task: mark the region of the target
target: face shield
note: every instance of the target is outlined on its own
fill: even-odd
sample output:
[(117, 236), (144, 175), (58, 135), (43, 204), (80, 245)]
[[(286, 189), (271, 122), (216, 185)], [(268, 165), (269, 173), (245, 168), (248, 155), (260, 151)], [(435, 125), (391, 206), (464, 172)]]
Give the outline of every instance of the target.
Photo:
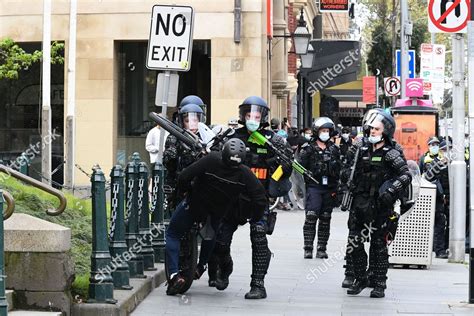
[(268, 112), (267, 108), (263, 107), (259, 105), (242, 105), (239, 109), (239, 115), (241, 122), (245, 122), (249, 120), (260, 123), (263, 123), (267, 121)]
[(204, 121), (204, 117), (203, 113), (189, 112), (187, 113), (183, 113), (182, 116), (183, 127), (188, 130), (193, 131), (191, 132), (196, 132), (198, 131), (199, 123), (203, 123)]

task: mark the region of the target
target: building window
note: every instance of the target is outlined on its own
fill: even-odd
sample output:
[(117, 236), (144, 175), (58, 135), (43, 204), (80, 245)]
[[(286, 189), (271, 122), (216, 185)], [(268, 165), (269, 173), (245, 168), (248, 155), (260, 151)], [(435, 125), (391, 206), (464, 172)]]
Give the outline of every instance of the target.
[[(161, 107), (155, 106), (156, 83), (158, 72), (146, 69), (147, 42), (139, 41), (116, 41), (118, 68), (118, 123), (117, 162), (124, 165), (133, 152), (139, 152), (142, 160), (147, 161), (147, 153), (145, 149), (145, 139), (148, 132), (155, 124), (147, 117), (150, 112), (161, 112)], [(190, 72), (179, 72), (178, 104), (183, 97), (190, 94), (199, 95), (207, 105), (207, 122), (210, 122), (210, 90), (211, 84), (210, 41), (194, 41)], [(167, 114), (170, 119), (177, 108), (168, 108)]]
[[(19, 79), (13, 80), (5, 79), (0, 81), (0, 129), (0, 158), (8, 165), (29, 148), (41, 141), (41, 75), (41, 63), (36, 63), (29, 68), (19, 73)], [(52, 128), (59, 137), (52, 141), (52, 168), (55, 172), (52, 180), (60, 184), (63, 184), (63, 143), (64, 115), (64, 65), (60, 64), (51, 65), (51, 100)], [(39, 180), (41, 179), (41, 152), (30, 162), (29, 175)], [(30, 53), (36, 50), (41, 50), (41, 42), (32, 43), (18, 43), (21, 48)], [(64, 56), (64, 52), (60, 53)]]

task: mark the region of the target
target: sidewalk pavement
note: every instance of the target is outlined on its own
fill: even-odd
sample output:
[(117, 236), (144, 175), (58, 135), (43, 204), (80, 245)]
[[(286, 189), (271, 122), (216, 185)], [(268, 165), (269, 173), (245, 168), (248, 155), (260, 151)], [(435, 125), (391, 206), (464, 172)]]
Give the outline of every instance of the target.
[(269, 237), (269, 247), (274, 254), (265, 281), (268, 298), (261, 300), (245, 300), (244, 295), (249, 289), (251, 269), (251, 247), (249, 237), (249, 225), (241, 226), (234, 236), (232, 251), (234, 262), (234, 271), (230, 278), (230, 286), (223, 292), (207, 287), (207, 274), (193, 284), (190, 290), (183, 296), (166, 296), (164, 284), (153, 291), (137, 308), (131, 315), (135, 316), (170, 315), (287, 315), (461, 315), (474, 315), (474, 305), (466, 304), (468, 296), (468, 264), (449, 264), (447, 260), (433, 259), (433, 265), (427, 269), (390, 269), (388, 275), (386, 297), (381, 299), (369, 298), (370, 289), (366, 289), (357, 296), (348, 296), (341, 285), (344, 276), (343, 257), (347, 235), (347, 213), (334, 211), (328, 249), (329, 259), (303, 259), (303, 233), (304, 211), (279, 212), (274, 234)]

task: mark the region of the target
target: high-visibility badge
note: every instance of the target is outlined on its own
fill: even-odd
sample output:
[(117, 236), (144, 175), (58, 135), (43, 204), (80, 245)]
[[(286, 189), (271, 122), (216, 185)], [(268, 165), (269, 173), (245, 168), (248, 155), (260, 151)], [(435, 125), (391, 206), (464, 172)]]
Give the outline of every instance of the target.
[(282, 177), (283, 173), (283, 169), (281, 165), (278, 166), (278, 167), (272, 175), (273, 176), (271, 176), (273, 180), (278, 181)]
[(263, 180), (267, 179), (267, 169), (265, 168), (251, 168), (251, 170), (259, 180)]

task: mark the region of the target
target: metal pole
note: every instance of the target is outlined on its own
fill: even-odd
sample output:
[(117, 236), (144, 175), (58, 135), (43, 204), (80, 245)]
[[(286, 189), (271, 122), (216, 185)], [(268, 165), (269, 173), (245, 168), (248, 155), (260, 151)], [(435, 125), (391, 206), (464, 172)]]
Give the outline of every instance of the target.
[(100, 168), (95, 168), (91, 177), (92, 187), (92, 243), (91, 266), (91, 272), (89, 288), (89, 303), (109, 303), (113, 304), (117, 302), (113, 297), (113, 280), (110, 271), (112, 266), (107, 233), (106, 195), (105, 194), (105, 177)]
[(42, 168), (43, 182), (50, 185), (51, 173), (51, 109), (50, 97), (51, 67), (51, 0), (43, 0), (43, 52), (42, 59), (43, 57), (42, 66), (42, 122), (41, 126), (42, 146)]
[[(435, 33), (431, 33), (431, 43), (433, 46), (436, 42), (435, 35)], [(429, 96), (429, 100), (432, 100), (432, 89), (431, 92)]]
[[(167, 112), (168, 102), (169, 92), (170, 80), (171, 72), (169, 71), (165, 71), (165, 76), (163, 86), (163, 95), (162, 106), (162, 110), (161, 114), (165, 117), (167, 116)], [(159, 149), (158, 156), (156, 162), (161, 164), (163, 160), (164, 143), (165, 139), (165, 134), (163, 130), (160, 132)], [(158, 89), (162, 88), (157, 86), (157, 90)], [(157, 81), (158, 83), (158, 78)]]
[(138, 203), (139, 231), (139, 238), (144, 242), (141, 242), (142, 246), (142, 250), (140, 252), (143, 256), (144, 266), (145, 271), (153, 271), (158, 269), (154, 265), (155, 261), (154, 256), (154, 252), (152, 246), (152, 234), (150, 230), (150, 217), (149, 206), (148, 183), (148, 168), (144, 162), (139, 162), (139, 188)]
[(119, 165), (115, 165), (110, 173), (111, 181), (111, 218), (109, 232), (110, 244), (109, 248), (112, 259), (117, 269), (112, 273), (114, 288), (118, 289), (129, 290), (133, 288), (129, 282), (130, 275), (128, 263), (124, 259), (124, 255), (127, 251), (127, 245), (125, 241), (124, 205), (124, 198), (125, 194), (124, 189), (124, 173), (123, 168)]
[(376, 107), (379, 107), (379, 80), (380, 70), (378, 69), (376, 69), (375, 77), (376, 77)]
[(138, 153), (134, 153), (133, 155), (132, 162), (127, 163), (126, 172), (126, 215), (125, 220), (126, 230), (125, 239), (127, 244), (129, 255), (129, 259), (127, 259), (131, 278), (147, 278), (144, 274), (144, 269), (143, 256), (138, 252), (142, 246), (139, 242), (138, 203), (138, 166), (135, 160), (136, 160)]
[(75, 117), (75, 89), (76, 47), (77, 0), (71, 0), (70, 3), (69, 39), (68, 50), (68, 70), (67, 79), (68, 83), (67, 92), (67, 100), (68, 106), (67, 106), (66, 129), (66, 137), (65, 148), (66, 152), (65, 159), (65, 185), (72, 189), (74, 186), (74, 169), (75, 157), (74, 153)]
[[(396, 23), (397, 19), (396, 18), (397, 11), (396, 10), (396, 0), (392, 0), (392, 52), (392, 77), (396, 77), (396, 46), (397, 40)], [(390, 98), (391, 100), (391, 105), (394, 106), (397, 98), (398, 97), (394, 96)]]
[(401, 99), (406, 99), (406, 80), (409, 76), (408, 71), (408, 64), (409, 60), (408, 49), (408, 40), (405, 31), (405, 27), (407, 22), (408, 14), (408, 9), (407, 0), (400, 0), (401, 11), (400, 24), (400, 38), (401, 42), (400, 44), (401, 52), (400, 56), (401, 76)]
[(164, 263), (165, 257), (165, 236), (164, 215), (164, 211), (168, 205), (166, 204), (164, 188), (164, 181), (166, 178), (166, 169), (162, 164), (156, 163), (153, 171), (152, 196), (152, 209), (151, 211), (153, 243), (155, 263)]
[[(469, 265), (469, 303), (474, 304), (474, 233), (473, 235), (474, 227), (474, 169), (471, 167), (474, 166), (474, 142), (474, 69), (473, 71), (474, 63), (474, 26), (473, 15), (471, 15), (471, 21), (468, 22), (468, 87), (469, 113), (468, 111), (469, 119), (469, 162), (469, 191), (470, 225), (469, 234), (470, 238)], [(473, 5), (472, 1), (470, 5)]]
[[(5, 277), (4, 258), (4, 220), (3, 215), (0, 222), (0, 316), (6, 316), (7, 314), (8, 305), (5, 293)], [(0, 190), (0, 214), (3, 214), (3, 203), (5, 202), (1, 188)]]
[(453, 145), (451, 169), (453, 176), (453, 190), (451, 194), (453, 201), (453, 208), (450, 210), (453, 214), (453, 220), (450, 224), (450, 255), (449, 262), (464, 262), (465, 256), (466, 195), (466, 165), (464, 155), (464, 146), (465, 106), (464, 102), (465, 96), (464, 71), (464, 40), (462, 34), (452, 34), (453, 62), (452, 66), (453, 72), (453, 113), (452, 117), (453, 125)]

